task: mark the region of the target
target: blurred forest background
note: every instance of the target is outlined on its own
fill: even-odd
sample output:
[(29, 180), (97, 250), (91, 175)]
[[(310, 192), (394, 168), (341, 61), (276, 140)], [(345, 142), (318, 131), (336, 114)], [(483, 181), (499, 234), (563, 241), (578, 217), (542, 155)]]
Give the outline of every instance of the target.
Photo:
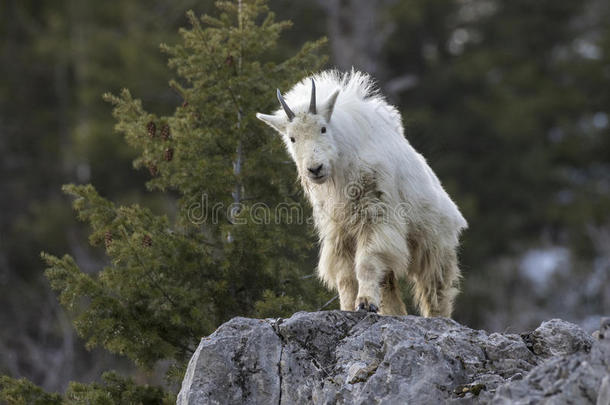
[[(280, 61), (296, 53), (305, 42), (327, 36), (328, 67), (361, 69), (375, 76), (384, 95), (402, 111), (408, 139), (427, 159), (470, 223), (462, 244), (463, 291), (458, 300), (454, 319), (471, 327), (495, 331), (521, 331), (556, 316), (593, 330), (610, 308), (610, 4), (604, 0), (384, 0), (270, 1), (278, 20), (291, 20), (294, 26), (283, 33), (272, 56)], [(177, 194), (146, 190), (149, 170), (134, 170), (131, 163), (138, 155), (113, 128), (112, 106), (102, 100), (103, 92), (118, 94), (125, 86), (155, 115), (171, 114), (185, 100), (167, 84), (174, 74), (158, 44), (179, 44), (178, 28), (188, 26), (186, 11), (215, 14), (214, 3), (208, 0), (131, 0), (111, 3), (86, 0), (0, 1), (0, 297), (0, 374), (28, 378), (48, 390), (62, 392), (70, 381), (98, 381), (103, 370), (117, 369), (142, 381), (155, 381), (156, 373), (138, 371), (127, 360), (98, 349), (87, 351), (43, 273), (46, 266), (40, 258), (41, 250), (56, 255), (70, 254), (83, 272), (93, 274), (110, 262), (102, 247), (91, 247), (86, 239), (90, 228), (76, 220), (69, 198), (61, 192), (62, 183), (93, 184), (101, 196), (120, 204), (137, 203), (174, 218), (180, 206)], [(290, 303), (290, 309), (315, 309), (331, 296), (311, 277), (317, 254), (313, 236), (306, 228), (309, 242), (300, 266), (307, 269), (301, 279), (317, 296), (301, 308), (298, 300)], [(275, 108), (274, 87), (288, 84), (268, 76), (265, 111)], [(262, 304), (252, 313), (273, 317), (275, 306)], [(241, 313), (237, 303), (233, 310), (218, 318)], [(287, 181), (297, 175), (290, 166)]]

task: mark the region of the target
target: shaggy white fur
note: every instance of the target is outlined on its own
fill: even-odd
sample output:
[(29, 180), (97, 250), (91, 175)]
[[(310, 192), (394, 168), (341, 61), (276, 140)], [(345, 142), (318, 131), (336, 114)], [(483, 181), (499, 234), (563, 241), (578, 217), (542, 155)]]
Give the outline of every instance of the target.
[[(271, 115), (257, 114), (258, 118), (276, 129), (282, 136), (288, 150), (296, 164), (302, 185), (313, 207), (315, 223), (321, 244), (318, 274), (328, 287), (339, 290), (341, 309), (378, 311), (382, 314), (407, 314), (397, 286), (397, 278), (407, 278), (413, 283), (415, 299), (423, 316), (450, 316), (460, 277), (456, 252), (461, 232), (468, 224), (425, 160), (404, 137), (400, 113), (388, 104), (375, 88), (369, 75), (352, 70), (348, 73), (325, 71), (304, 79), (295, 85), (284, 97), (289, 110), (294, 116), (291, 120), (283, 108)], [(316, 113), (310, 111), (311, 79), (316, 83)]]

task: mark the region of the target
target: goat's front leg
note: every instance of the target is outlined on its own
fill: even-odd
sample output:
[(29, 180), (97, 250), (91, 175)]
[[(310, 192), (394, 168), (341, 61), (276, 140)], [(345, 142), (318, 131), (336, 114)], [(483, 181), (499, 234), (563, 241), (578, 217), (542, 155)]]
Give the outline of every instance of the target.
[(335, 240), (325, 240), (322, 244), (318, 269), (319, 275), (328, 287), (335, 289), (339, 292), (340, 306), (341, 310), (348, 311), (354, 310), (355, 303), (358, 286), (357, 280), (354, 271), (354, 259), (347, 254), (344, 249), (337, 249), (336, 246), (344, 246)]
[(381, 284), (384, 278), (384, 265), (378, 253), (369, 251), (363, 248), (364, 251), (358, 252), (356, 256), (356, 275), (358, 283), (358, 292), (356, 300), (355, 310), (373, 312), (378, 312), (381, 301)]
[(339, 295), (341, 311), (352, 311), (354, 310), (356, 298), (358, 290), (358, 284), (352, 263), (344, 262), (345, 266), (341, 268), (337, 276), (337, 288)]
[(362, 310), (372, 312), (378, 312), (381, 306), (382, 294), (382, 289), (386, 275), (391, 270), (391, 266), (400, 262), (399, 256), (407, 256), (408, 252), (405, 247), (400, 244), (404, 240), (401, 236), (398, 229), (392, 227), (386, 224), (378, 227), (365, 235), (358, 241), (356, 250), (355, 263), (356, 276), (358, 281), (358, 295), (356, 301), (356, 310)]

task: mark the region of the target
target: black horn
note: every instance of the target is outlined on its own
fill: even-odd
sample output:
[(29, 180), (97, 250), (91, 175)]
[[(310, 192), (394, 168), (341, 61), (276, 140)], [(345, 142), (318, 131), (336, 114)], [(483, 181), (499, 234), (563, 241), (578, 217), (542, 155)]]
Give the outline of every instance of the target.
[(295, 115), (289, 107), (283, 98), (279, 89), (278, 87), (277, 92), (277, 97), (285, 112), (287, 116), (289, 121), (292, 121)]
[(314, 114), (316, 114), (316, 91), (314, 79), (312, 77), (311, 82), (312, 84), (311, 97), (309, 109), (309, 113)]

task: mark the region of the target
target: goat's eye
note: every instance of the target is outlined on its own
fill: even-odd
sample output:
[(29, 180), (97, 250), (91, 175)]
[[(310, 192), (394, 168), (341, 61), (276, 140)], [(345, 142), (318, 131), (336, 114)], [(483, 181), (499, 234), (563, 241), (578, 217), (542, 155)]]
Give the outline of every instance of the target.
[(290, 137), (291, 142), (294, 143), (295, 142), (295, 138), (294, 137)]
[(322, 127), (321, 129), (321, 133), (326, 133), (326, 127)]

